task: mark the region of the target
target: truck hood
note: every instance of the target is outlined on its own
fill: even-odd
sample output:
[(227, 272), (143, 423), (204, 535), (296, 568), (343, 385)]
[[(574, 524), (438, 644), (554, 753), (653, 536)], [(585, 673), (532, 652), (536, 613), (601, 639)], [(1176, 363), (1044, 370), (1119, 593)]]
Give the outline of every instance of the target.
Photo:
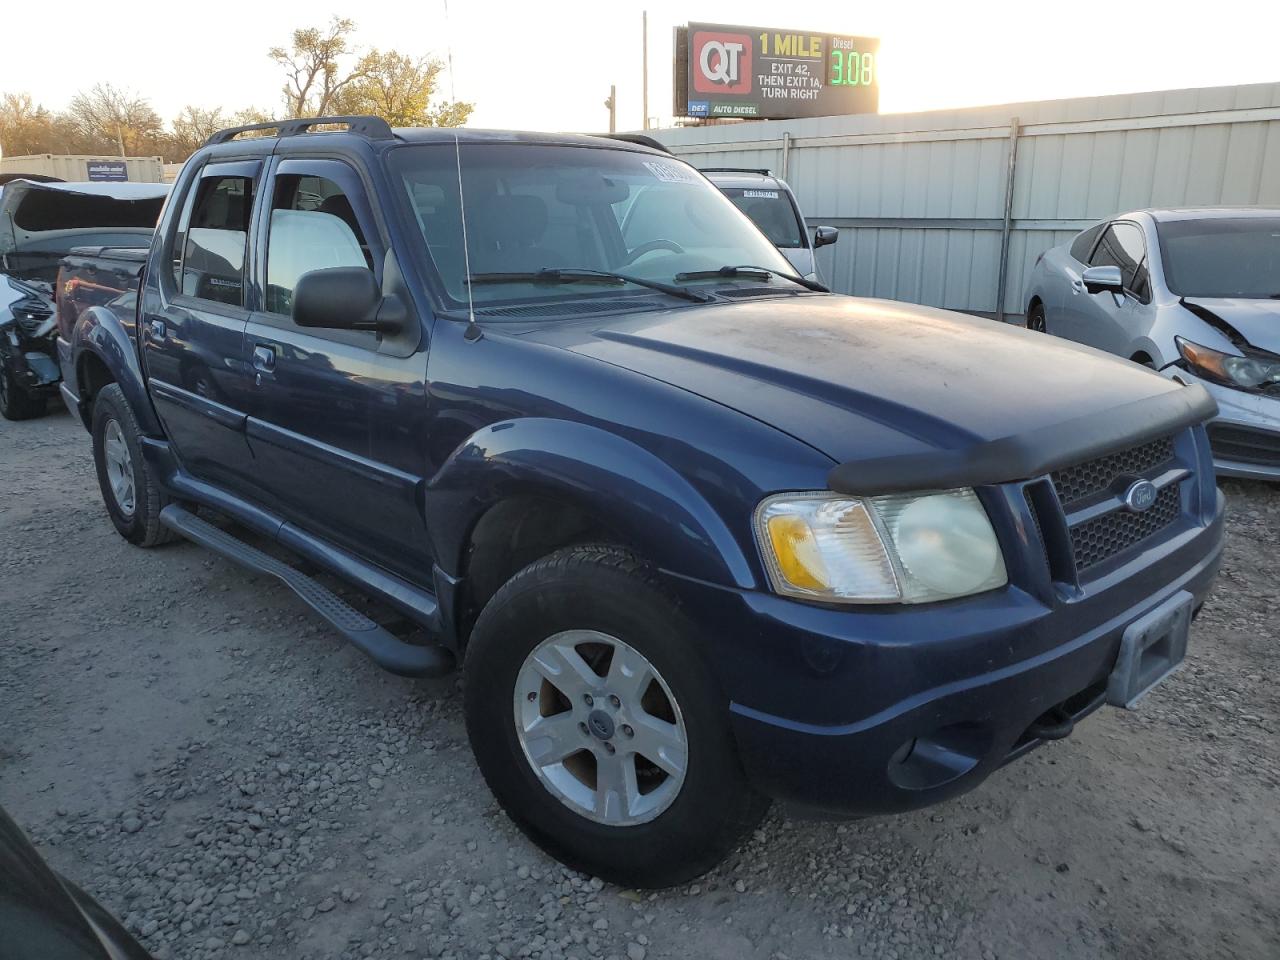
[(163, 202), (172, 187), (167, 184), (141, 183), (82, 183), (40, 182), (18, 179), (5, 184), (0, 194), (0, 254), (21, 250), (47, 238), (74, 237), (95, 231), (102, 232), (114, 228), (122, 232), (137, 231), (149, 233), (153, 230)]
[[(1153, 418), (1123, 417), (1127, 430), (1161, 429), (1160, 418), (1182, 402), (1167, 395), (1184, 389), (1157, 375), (1094, 350), (984, 319), (897, 302), (830, 295), (763, 299), (652, 313), (593, 323), (543, 326), (527, 335), (672, 384), (722, 404), (794, 436), (842, 464), (909, 459), (944, 451), (964, 454), (996, 442), (1046, 435), (1069, 421), (1082, 428), (1122, 407), (1135, 412), (1150, 399), (1165, 412)], [(1108, 434), (1091, 428), (1075, 430), (1075, 445), (1093, 433)], [(1021, 457), (1027, 470), (1040, 467), (1042, 459)]]
[(1198, 315), (1201, 310), (1211, 313), (1240, 334), (1252, 346), (1280, 354), (1280, 300), (1244, 298), (1185, 298), (1183, 303)]

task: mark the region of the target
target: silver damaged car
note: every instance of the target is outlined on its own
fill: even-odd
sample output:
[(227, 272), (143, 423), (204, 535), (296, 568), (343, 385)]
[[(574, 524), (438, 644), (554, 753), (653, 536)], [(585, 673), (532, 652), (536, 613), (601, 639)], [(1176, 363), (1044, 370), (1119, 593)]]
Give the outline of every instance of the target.
[(1101, 222), (1043, 254), (1036, 262), (1028, 294), (1027, 327), (1092, 346), (1148, 366), (1177, 381), (1203, 384), (1218, 402), (1220, 414), (1208, 427), (1219, 475), (1280, 480), (1280, 208), (1141, 209)]

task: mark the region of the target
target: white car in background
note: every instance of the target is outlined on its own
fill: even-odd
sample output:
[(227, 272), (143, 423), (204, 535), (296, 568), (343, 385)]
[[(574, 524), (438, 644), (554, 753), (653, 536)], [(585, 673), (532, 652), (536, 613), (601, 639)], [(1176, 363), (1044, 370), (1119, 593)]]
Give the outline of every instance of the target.
[(799, 275), (807, 279), (819, 281), (815, 252), (816, 248), (835, 243), (840, 235), (836, 227), (818, 225), (811, 235), (794, 195), (787, 183), (764, 169), (726, 168), (701, 168), (701, 172), (740, 210), (747, 215), (788, 260)]
[(1219, 475), (1280, 480), (1280, 208), (1140, 209), (1097, 224), (1037, 259), (1028, 293), (1026, 326), (1110, 352), (1150, 367), (1181, 383), (1202, 383), (1216, 399), (1221, 413), (1207, 428)]

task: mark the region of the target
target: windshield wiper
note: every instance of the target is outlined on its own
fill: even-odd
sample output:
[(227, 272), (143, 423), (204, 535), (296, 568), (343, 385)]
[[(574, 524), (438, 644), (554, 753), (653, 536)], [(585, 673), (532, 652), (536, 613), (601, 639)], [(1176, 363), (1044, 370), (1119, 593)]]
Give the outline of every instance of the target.
[(579, 283), (609, 283), (616, 284), (629, 283), (655, 290), (693, 302), (700, 303), (711, 302), (715, 297), (659, 281), (593, 268), (543, 268), (537, 271), (517, 272), (499, 272), (474, 274), (468, 277), (468, 284), (520, 283), (547, 283), (556, 284)]
[(796, 283), (810, 290), (827, 293), (831, 291), (825, 285), (796, 275), (761, 266), (749, 265), (736, 266), (727, 265), (715, 270), (694, 271), (675, 274), (674, 281), (684, 282), (707, 279), (726, 278), (747, 278), (767, 280), (771, 276), (776, 276)]

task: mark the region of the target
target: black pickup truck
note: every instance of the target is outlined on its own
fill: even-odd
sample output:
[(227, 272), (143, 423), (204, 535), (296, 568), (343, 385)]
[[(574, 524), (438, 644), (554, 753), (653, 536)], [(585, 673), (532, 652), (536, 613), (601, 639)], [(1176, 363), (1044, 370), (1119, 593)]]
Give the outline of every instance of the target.
[[(502, 805), (529, 836), (569, 864), (630, 885), (672, 884), (713, 866), (776, 798), (840, 816), (904, 811), (957, 795), (1106, 703), (1129, 707), (1182, 660), (1191, 623), (1218, 569), (1224, 523), (1203, 424), (1215, 411), (1208, 394), (1091, 350), (976, 318), (898, 303), (836, 296), (794, 274), (778, 250), (693, 167), (643, 143), (576, 136), (390, 128), (373, 117), (283, 122), (220, 132), (185, 165), (148, 253), (72, 257), (63, 268), (75, 320), (59, 344), (66, 400), (90, 431), (106, 511), (123, 537), (144, 547), (181, 535), (286, 583), (382, 667), (414, 677), (465, 667), (465, 716), (478, 763)], [(430, 644), (411, 643), (350, 608), (303, 569), (336, 575), (426, 628)], [(140, 268), (141, 284), (79, 310), (75, 298)]]

